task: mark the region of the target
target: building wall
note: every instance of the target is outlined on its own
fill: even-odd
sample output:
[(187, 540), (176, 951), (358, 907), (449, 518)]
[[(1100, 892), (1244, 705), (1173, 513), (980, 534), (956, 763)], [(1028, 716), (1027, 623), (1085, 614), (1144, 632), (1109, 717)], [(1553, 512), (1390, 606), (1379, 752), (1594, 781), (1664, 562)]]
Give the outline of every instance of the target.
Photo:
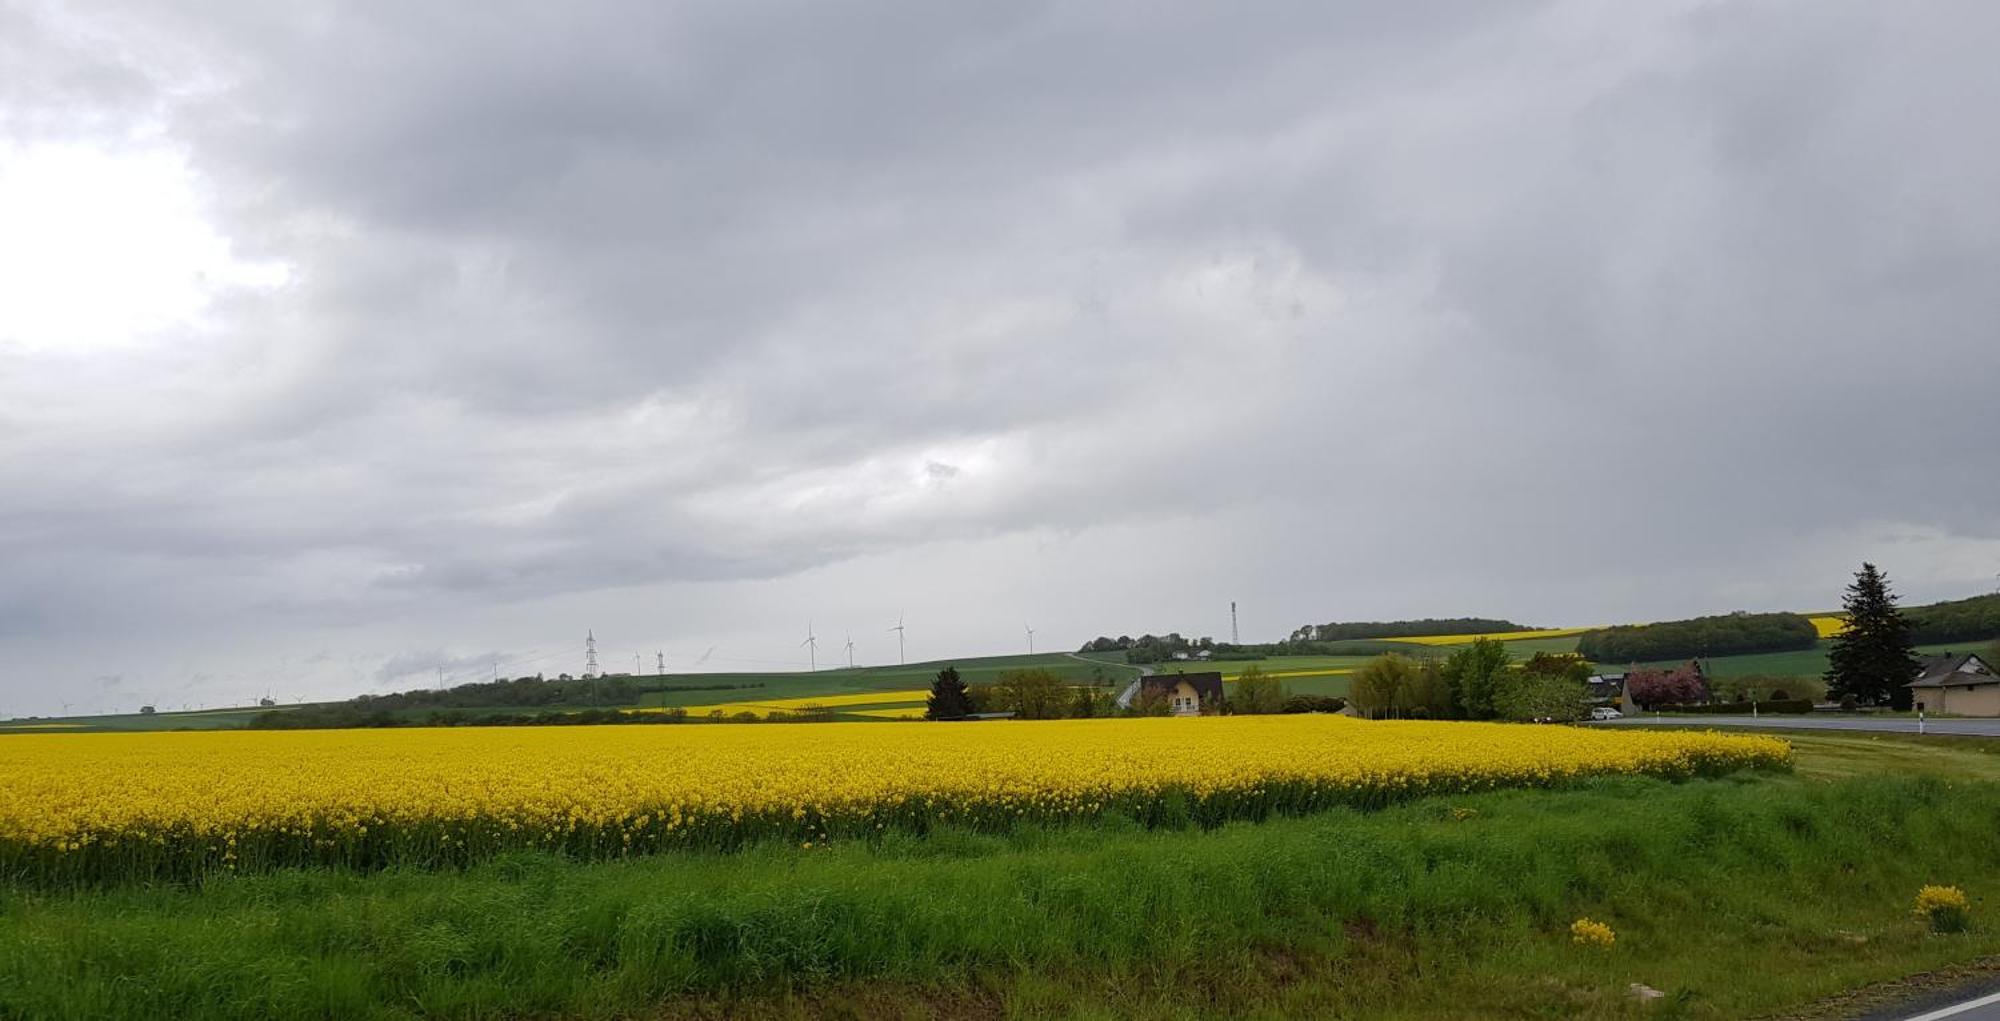
[(1949, 687), (1926, 693), (1924, 700), (1928, 708), (1936, 712), (1970, 716), (2000, 716), (2000, 684), (1984, 684), (1970, 687)]
[(1172, 694), (1170, 704), (1175, 715), (1198, 715), (1200, 711), (1200, 696), (1190, 683), (1183, 681), (1177, 684)]

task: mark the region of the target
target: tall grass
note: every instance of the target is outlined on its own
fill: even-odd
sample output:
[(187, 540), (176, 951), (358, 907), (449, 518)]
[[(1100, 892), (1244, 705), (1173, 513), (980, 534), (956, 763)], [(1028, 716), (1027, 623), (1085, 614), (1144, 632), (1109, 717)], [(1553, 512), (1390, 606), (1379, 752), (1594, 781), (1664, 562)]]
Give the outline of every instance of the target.
[[(996, 1007), (1062, 1014), (1094, 1003), (1114, 1014), (1168, 1010), (1471, 1015), (1535, 1009), (1553, 1016), (1620, 1014), (1629, 980), (1675, 990), (1694, 1013), (1736, 1017), (1995, 946), (1995, 936), (1979, 928), (1956, 944), (1922, 936), (1907, 907), (1920, 882), (1957, 883), (1976, 896), (2000, 893), (2000, 786), (1889, 777), (1821, 783), (1770, 777), (1672, 784), (1642, 779), (1595, 780), (1569, 791), (1508, 791), (1199, 831), (1161, 832), (1112, 818), (1093, 828), (1023, 827), (1001, 835), (946, 827), (812, 849), (764, 843), (733, 854), (690, 852), (590, 865), (543, 853), (513, 852), (460, 873), (300, 871), (208, 879), (199, 885), (56, 892), (15, 887), (0, 897), (0, 1018), (657, 1016), (661, 1009), (788, 1013), (862, 996), (870, 1014)], [(1568, 945), (1567, 927), (1580, 914), (1612, 923), (1619, 945), (1589, 958)]]

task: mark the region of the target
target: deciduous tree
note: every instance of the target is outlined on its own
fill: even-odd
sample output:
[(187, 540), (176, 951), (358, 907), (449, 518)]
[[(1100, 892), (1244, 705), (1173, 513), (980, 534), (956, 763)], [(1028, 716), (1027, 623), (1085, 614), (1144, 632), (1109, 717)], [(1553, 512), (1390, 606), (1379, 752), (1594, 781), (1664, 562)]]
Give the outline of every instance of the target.
[(1442, 666), (1442, 676), (1451, 690), (1453, 702), (1466, 717), (1485, 720), (1495, 715), (1493, 700), (1501, 678), (1510, 665), (1511, 657), (1503, 643), (1480, 637), (1467, 646), (1451, 654)]
[(1238, 714), (1276, 714), (1282, 711), (1287, 694), (1280, 680), (1267, 674), (1259, 667), (1254, 664), (1245, 668), (1234, 684), (1228, 698), (1229, 711)]
[(1517, 671), (1502, 679), (1494, 697), (1495, 713), (1502, 719), (1525, 721), (1569, 721), (1582, 718), (1588, 710), (1585, 687), (1582, 682), (1559, 673), (1536, 673)]
[(1632, 671), (1626, 678), (1626, 695), (1634, 702), (1644, 706), (1700, 702), (1709, 695), (1697, 665), (1691, 662), (1674, 670), (1642, 669)]
[(1065, 686), (1060, 676), (1048, 670), (1037, 668), (1010, 671), (1002, 675), (996, 686), (996, 695), (1004, 711), (1013, 711), (1018, 719), (1053, 719), (1062, 717), (1065, 707)]

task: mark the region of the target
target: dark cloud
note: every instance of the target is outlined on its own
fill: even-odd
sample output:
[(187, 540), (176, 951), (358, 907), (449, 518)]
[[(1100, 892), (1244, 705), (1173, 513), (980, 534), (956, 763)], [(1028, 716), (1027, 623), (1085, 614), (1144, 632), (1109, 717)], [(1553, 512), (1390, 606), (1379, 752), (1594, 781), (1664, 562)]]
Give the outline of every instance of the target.
[[(1745, 606), (1827, 605), (1852, 561), (1881, 556), (1913, 594), (1958, 595), (2000, 568), (2000, 473), (1995, 473), (2000, 149), (1973, 127), (2000, 86), (1988, 8), (1776, 3), (1608, 8), (1579, 4), (890, 7), (599, 4), (441, 12), (416, 6), (1, 8), (1, 145), (72, 144), (176, 153), (236, 258), (286, 267), (282, 285), (216, 286), (203, 315), (102, 351), (0, 347), (0, 648), (43, 671), (84, 631), (170, 652), (176, 667), (123, 667), (141, 689), (212, 670), (219, 686), (274, 672), (337, 690), (467, 664), (450, 649), (573, 643), (578, 618), (634, 614), (631, 628), (745, 660), (782, 658), (798, 625), (746, 617), (822, 596), (884, 620), (921, 599), (939, 638), (1033, 611), (1045, 642), (1172, 626), (1226, 588), (1267, 611), (1271, 633), (1332, 616), (1483, 612), (1564, 624)], [(989, 572), (1096, 596), (1073, 605)], [(288, 660), (292, 643), (337, 654)]]

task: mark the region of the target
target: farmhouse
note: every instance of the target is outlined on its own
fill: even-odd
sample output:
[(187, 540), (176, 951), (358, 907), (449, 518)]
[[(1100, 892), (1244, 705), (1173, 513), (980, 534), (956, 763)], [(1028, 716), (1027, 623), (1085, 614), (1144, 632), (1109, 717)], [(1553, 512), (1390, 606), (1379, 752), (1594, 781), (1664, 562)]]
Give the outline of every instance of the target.
[(1216, 672), (1146, 675), (1132, 682), (1118, 697), (1117, 706), (1122, 709), (1128, 708), (1143, 695), (1155, 693), (1164, 698), (1172, 715), (1181, 716), (1199, 715), (1205, 708), (1219, 707), (1224, 699), (1221, 674)]
[(1623, 673), (1592, 674), (1586, 681), (1586, 694), (1593, 704), (1614, 705), (1622, 702), (1627, 674)]
[(1927, 658), (1920, 676), (1909, 684), (1916, 706), (1929, 712), (1974, 716), (2000, 716), (2000, 675), (1977, 655), (1947, 653)]

